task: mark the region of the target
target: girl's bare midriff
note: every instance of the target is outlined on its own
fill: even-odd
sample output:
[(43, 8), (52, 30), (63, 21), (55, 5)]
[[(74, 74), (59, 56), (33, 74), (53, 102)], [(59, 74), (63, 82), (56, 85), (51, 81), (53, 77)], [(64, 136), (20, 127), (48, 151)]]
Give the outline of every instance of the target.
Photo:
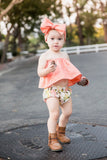
[(68, 85), (68, 80), (67, 79), (63, 79), (61, 80), (60, 80), (52, 85), (54, 85), (54, 86), (67, 87)]

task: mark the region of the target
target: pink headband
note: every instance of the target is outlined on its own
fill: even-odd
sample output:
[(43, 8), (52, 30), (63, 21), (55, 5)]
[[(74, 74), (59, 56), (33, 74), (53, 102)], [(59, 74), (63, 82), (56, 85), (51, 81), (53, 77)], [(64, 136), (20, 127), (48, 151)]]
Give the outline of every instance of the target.
[(48, 19), (46, 17), (41, 25), (40, 30), (41, 28), (41, 30), (45, 35), (45, 40), (47, 40), (47, 36), (50, 30), (54, 30), (58, 31), (62, 36), (64, 33), (64, 37), (66, 40), (66, 25), (64, 24), (54, 24)]

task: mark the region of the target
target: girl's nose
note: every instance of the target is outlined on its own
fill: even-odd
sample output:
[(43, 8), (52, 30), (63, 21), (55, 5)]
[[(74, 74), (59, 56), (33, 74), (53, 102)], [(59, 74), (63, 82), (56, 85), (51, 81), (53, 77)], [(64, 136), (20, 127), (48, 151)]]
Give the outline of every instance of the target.
[(58, 40), (57, 39), (53, 42), (58, 43)]

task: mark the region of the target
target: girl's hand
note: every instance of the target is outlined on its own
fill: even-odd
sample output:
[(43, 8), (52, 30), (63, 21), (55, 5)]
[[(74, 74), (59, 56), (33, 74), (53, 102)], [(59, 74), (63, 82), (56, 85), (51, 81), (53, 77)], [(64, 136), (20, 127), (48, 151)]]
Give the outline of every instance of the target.
[(89, 84), (89, 82), (87, 78), (86, 77), (82, 77), (81, 80), (76, 84), (83, 86), (85, 86)]
[(49, 73), (52, 72), (54, 72), (56, 69), (56, 65), (55, 61), (52, 61), (49, 65), (47, 69)]
[(54, 64), (56, 68), (56, 66), (57, 66), (54, 60), (50, 62), (52, 63), (50, 64)]

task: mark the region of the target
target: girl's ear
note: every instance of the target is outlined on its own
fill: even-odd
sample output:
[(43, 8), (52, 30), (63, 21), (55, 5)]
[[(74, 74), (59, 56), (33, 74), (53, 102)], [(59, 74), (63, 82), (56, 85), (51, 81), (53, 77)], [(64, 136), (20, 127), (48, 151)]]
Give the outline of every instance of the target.
[(47, 44), (47, 37), (45, 37), (45, 41)]

